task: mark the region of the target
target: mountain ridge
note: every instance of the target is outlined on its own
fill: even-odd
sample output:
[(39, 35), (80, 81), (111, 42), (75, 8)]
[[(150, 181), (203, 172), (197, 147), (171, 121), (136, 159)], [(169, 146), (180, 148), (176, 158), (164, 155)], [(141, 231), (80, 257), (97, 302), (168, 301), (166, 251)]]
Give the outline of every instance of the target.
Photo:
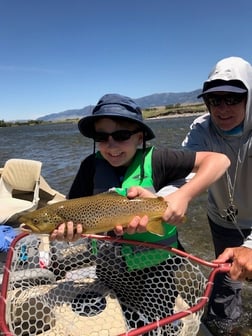
[[(157, 93), (145, 96), (138, 98), (134, 98), (137, 104), (143, 109), (152, 108), (158, 106), (164, 106), (178, 104), (185, 104), (198, 103), (201, 101), (197, 97), (201, 92), (201, 88), (193, 91), (176, 93), (171, 92), (167, 93)], [(40, 117), (35, 120), (43, 121), (59, 121), (69, 119), (76, 119), (81, 118), (87, 115), (91, 114), (94, 105), (89, 105), (79, 109), (74, 109), (66, 110), (61, 112), (48, 114)]]

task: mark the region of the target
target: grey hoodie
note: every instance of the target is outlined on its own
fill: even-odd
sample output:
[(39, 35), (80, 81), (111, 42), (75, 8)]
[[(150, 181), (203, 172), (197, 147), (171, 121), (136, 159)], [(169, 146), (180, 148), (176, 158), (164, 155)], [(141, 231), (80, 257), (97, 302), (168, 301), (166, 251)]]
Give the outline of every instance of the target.
[[(186, 137), (182, 144), (185, 148), (196, 151), (212, 151), (224, 153), (231, 159), (231, 165), (228, 171), (232, 186), (235, 181), (234, 190), (234, 204), (238, 210), (237, 223), (241, 229), (252, 229), (252, 66), (240, 57), (230, 57), (219, 61), (211, 72), (206, 82), (210, 82), (217, 79), (226, 80), (240, 80), (247, 87), (248, 93), (245, 117), (242, 134), (236, 135), (227, 135), (215, 126), (211, 120), (209, 113), (203, 115), (194, 120)], [(227, 180), (226, 174), (209, 188), (208, 193), (208, 215), (213, 222), (228, 229), (232, 229), (236, 228), (235, 224), (231, 221), (227, 221), (225, 217), (225, 210), (229, 205), (229, 196)], [(252, 232), (243, 245), (252, 248)]]

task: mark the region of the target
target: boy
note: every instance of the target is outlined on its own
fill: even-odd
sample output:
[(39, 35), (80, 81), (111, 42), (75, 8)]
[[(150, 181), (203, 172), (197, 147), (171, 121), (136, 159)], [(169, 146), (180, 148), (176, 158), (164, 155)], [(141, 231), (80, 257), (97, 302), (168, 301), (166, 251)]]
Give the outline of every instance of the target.
[[(205, 152), (193, 152), (178, 150), (164, 149), (160, 150), (146, 145), (146, 141), (153, 139), (154, 134), (150, 127), (144, 123), (141, 110), (131, 98), (117, 94), (107, 94), (100, 99), (94, 109), (91, 116), (87, 116), (81, 119), (78, 124), (80, 132), (85, 136), (94, 139), (94, 146), (98, 145), (98, 151), (90, 155), (82, 162), (71, 188), (68, 197), (73, 198), (88, 196), (106, 191), (114, 186), (118, 192), (126, 195), (129, 187), (140, 186), (156, 192), (170, 182), (185, 177), (192, 172), (196, 173), (193, 179), (177, 191), (165, 197), (168, 204), (166, 216), (170, 223), (175, 224), (182, 222), (189, 203), (193, 197), (206, 190), (208, 186), (219, 178), (229, 166), (229, 161), (225, 155), (221, 154)], [(169, 291), (172, 274), (171, 263), (175, 263), (168, 253), (160, 250), (156, 251), (148, 249), (135, 248), (131, 245), (119, 250), (105, 243), (99, 250), (100, 255), (96, 270), (97, 276), (108, 286), (114, 290), (123, 305), (132, 307), (146, 317), (148, 322), (153, 322), (158, 317), (164, 317), (171, 314), (174, 304)], [(158, 236), (145, 231), (145, 218), (141, 220), (139, 225), (135, 225), (137, 217), (130, 223), (126, 233), (119, 225), (114, 229), (117, 234), (123, 234), (124, 238), (141, 241), (154, 242), (170, 246), (178, 247), (177, 231), (175, 225), (164, 223), (165, 236)], [(73, 222), (68, 222), (67, 227), (67, 238), (64, 237), (66, 223), (61, 225), (51, 236), (52, 239), (65, 239), (72, 241), (80, 237), (82, 230), (81, 225), (77, 225), (77, 233), (75, 233)], [(170, 271), (169, 275), (160, 283), (160, 271), (166, 268)], [(146, 283), (151, 283), (150, 287), (146, 291)], [(146, 302), (150, 302), (152, 309), (146, 306)], [(162, 293), (161, 298), (158, 293)]]

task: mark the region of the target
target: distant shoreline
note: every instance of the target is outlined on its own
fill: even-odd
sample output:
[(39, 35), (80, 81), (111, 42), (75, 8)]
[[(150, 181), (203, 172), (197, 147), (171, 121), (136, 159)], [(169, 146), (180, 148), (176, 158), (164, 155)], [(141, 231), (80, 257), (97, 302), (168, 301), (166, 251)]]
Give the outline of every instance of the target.
[(176, 118), (189, 117), (194, 116), (196, 117), (204, 114), (208, 112), (206, 111), (204, 112), (187, 113), (178, 113), (167, 115), (161, 115), (159, 116), (146, 118), (146, 120), (152, 120), (165, 119)]
[[(188, 106), (186, 109), (184, 106), (182, 111), (181, 107), (175, 111), (173, 110), (167, 111), (167, 109), (163, 109), (157, 110), (155, 107), (155, 111), (150, 114), (150, 111), (144, 111), (143, 111), (143, 115), (144, 119), (147, 120), (172, 119), (170, 118), (185, 118), (194, 116), (196, 117), (202, 115), (206, 112), (205, 108), (201, 108), (192, 112), (193, 111), (192, 107), (190, 111), (187, 110), (189, 110)], [(78, 121), (82, 118), (66, 118), (64, 119), (52, 120), (48, 121), (42, 120), (29, 120), (25, 121), (7, 122), (3, 121), (5, 120), (0, 121), (0, 128), (5, 127), (11, 127), (24, 126), (45, 125), (53, 123), (78, 123)], [(145, 112), (147, 112), (147, 114), (144, 113)]]

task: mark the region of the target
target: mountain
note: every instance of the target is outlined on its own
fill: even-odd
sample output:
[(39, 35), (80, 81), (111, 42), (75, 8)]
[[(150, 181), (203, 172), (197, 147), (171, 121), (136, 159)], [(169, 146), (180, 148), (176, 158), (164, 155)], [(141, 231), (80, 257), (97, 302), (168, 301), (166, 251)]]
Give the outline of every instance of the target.
[(82, 118), (83, 116), (91, 114), (92, 110), (94, 106), (90, 105), (80, 109), (74, 109), (68, 110), (61, 112), (49, 114), (38, 118), (35, 120), (50, 121), (57, 121), (69, 119), (75, 119)]
[[(172, 93), (158, 93), (134, 99), (139, 105), (143, 109), (159, 106), (163, 106), (177, 104), (185, 104), (196, 103), (200, 101), (197, 97), (201, 92), (201, 89), (198, 89), (190, 92)], [(87, 115), (91, 114), (92, 110), (94, 106), (93, 105), (89, 105), (81, 109), (74, 109), (68, 110), (61, 112), (49, 114), (38, 118), (37, 120), (50, 121), (58, 121), (68, 119), (76, 119), (81, 118)]]
[(139, 105), (142, 109), (144, 109), (157, 106), (163, 106), (177, 104), (182, 104), (199, 103), (200, 101), (197, 97), (201, 92), (203, 90), (200, 89), (189, 92), (175, 93), (164, 93), (154, 94), (136, 99), (134, 99)]

